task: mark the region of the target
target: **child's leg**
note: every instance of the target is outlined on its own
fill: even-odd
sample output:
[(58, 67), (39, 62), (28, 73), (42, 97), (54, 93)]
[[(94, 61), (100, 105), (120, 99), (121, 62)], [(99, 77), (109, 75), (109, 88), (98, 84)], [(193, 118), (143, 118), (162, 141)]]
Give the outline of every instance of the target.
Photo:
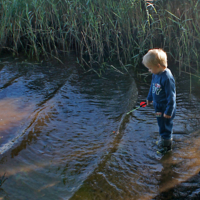
[(159, 132), (162, 139), (164, 139), (168, 140), (172, 139), (173, 129), (173, 120), (175, 116), (175, 111), (170, 119), (164, 118), (163, 113), (159, 116), (157, 116), (157, 120), (159, 128)]

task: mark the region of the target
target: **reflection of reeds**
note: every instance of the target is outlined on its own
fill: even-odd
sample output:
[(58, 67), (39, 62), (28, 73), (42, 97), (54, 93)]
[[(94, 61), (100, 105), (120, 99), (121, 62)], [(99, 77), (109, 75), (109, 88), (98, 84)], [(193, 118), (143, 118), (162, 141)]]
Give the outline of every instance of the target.
[(7, 179), (5, 176), (6, 173), (4, 173), (4, 174), (0, 179), (0, 189), (3, 184)]
[(192, 88), (192, 76), (200, 80), (200, 76), (199, 76), (195, 74), (190, 73), (192, 72), (181, 71), (184, 73), (189, 74), (190, 78), (190, 94), (191, 96)]
[(38, 60), (41, 55), (46, 56), (53, 55), (58, 57), (60, 51), (67, 52), (73, 48), (79, 55), (79, 62), (90, 67), (94, 64), (98, 64), (103, 68), (100, 63), (117, 58), (120, 64), (124, 67), (129, 63), (136, 65), (140, 60), (141, 56), (150, 48), (155, 47), (161, 47), (168, 51), (180, 64), (180, 71), (185, 67), (195, 65), (195, 70), (199, 70), (199, 59), (198, 55), (200, 51), (198, 47), (200, 43), (200, 4), (198, 0), (168, 1), (161, 0), (157, 1), (153, 4), (145, 1), (137, 0), (118, 1), (112, 0), (97, 0), (93, 1), (87, 0), (76, 0), (72, 1), (64, 0), (37, 0), (29, 1), (20, 0), (16, 1), (12, 0), (1, 0), (0, 7), (0, 16), (1, 20), (0, 35), (0, 41), (1, 49), (6, 49), (16, 54), (23, 52), (31, 57), (35, 56)]

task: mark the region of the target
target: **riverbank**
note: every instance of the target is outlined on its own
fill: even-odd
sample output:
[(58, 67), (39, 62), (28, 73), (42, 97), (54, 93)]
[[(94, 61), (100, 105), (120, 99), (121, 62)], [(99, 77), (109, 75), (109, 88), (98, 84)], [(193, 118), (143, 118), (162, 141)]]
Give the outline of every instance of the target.
[(77, 56), (77, 61), (84, 67), (90, 68), (97, 64), (99, 71), (109, 66), (109, 61), (117, 60), (124, 69), (131, 67), (136, 67), (141, 62), (141, 58), (149, 48), (158, 47), (162, 48), (168, 52), (170, 59), (179, 62), (179, 71), (186, 71), (195, 73), (199, 71), (200, 53), (199, 44), (200, 46), (200, 5), (198, 0), (181, 0), (172, 1), (168, 0), (146, 1), (135, 0), (119, 1), (112, 0), (108, 1), (104, 0), (97, 0), (93, 1), (87, 0), (66, 1), (62, 0), (48, 0), (50, 1), (39, 0), (35, 1), (23, 0), (16, 1), (12, 0), (2, 0), (0, 4), (1, 27), (0, 30), (0, 50), (12, 52), (14, 56), (22, 53), (30, 57), (36, 57), (38, 60), (42, 57), (47, 57), (52, 56), (58, 59), (60, 55), (75, 49)]

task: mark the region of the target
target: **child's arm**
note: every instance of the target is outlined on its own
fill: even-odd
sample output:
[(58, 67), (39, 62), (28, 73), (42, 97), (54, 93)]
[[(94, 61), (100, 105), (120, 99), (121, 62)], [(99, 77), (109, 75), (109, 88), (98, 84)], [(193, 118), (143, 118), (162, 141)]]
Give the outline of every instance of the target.
[(176, 103), (176, 95), (175, 86), (175, 82), (173, 78), (170, 78), (166, 80), (165, 83), (164, 87), (167, 99), (167, 105), (166, 109), (164, 113), (164, 117), (168, 118), (172, 118), (171, 117), (174, 111)]
[(152, 79), (151, 84), (147, 98), (147, 105), (149, 105), (153, 100), (152, 92), (153, 82), (153, 76), (152, 74)]

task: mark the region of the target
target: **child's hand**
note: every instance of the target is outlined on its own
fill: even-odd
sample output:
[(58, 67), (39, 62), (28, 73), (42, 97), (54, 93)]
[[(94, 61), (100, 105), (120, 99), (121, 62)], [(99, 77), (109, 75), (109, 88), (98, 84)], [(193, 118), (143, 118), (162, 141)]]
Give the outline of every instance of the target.
[(147, 106), (152, 103), (154, 102), (152, 101), (146, 100), (146, 102)]
[(164, 117), (168, 119), (172, 118), (171, 117), (171, 116), (164, 114)]

